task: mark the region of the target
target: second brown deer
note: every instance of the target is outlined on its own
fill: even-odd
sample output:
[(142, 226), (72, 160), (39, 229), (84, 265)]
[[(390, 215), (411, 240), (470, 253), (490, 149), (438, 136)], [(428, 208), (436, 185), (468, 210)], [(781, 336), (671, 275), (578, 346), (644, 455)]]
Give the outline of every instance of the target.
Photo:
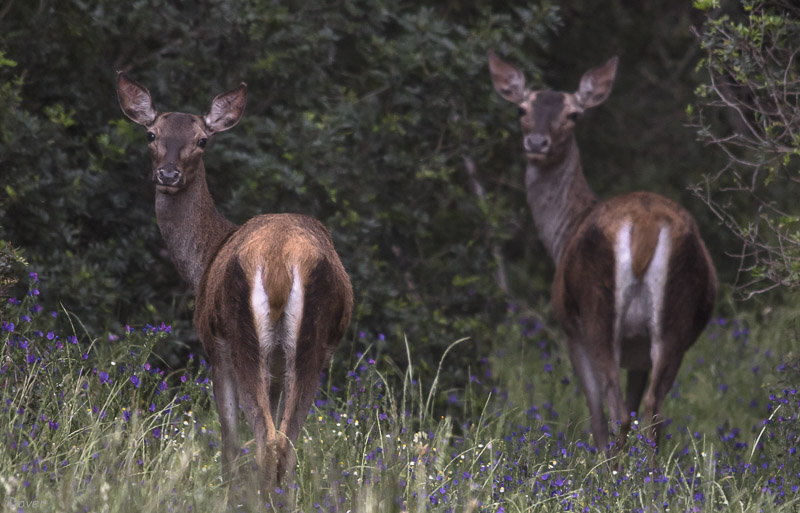
[[(675, 379), (685, 353), (695, 342), (710, 319), (716, 295), (716, 271), (691, 215), (677, 203), (649, 192), (633, 192), (602, 201), (590, 190), (583, 173), (573, 127), (584, 110), (599, 105), (609, 96), (616, 73), (617, 57), (583, 75), (576, 93), (527, 89), (523, 72), (489, 51), (489, 66), (494, 87), (501, 97), (517, 105), (527, 163), (525, 182), (528, 202), (542, 243), (557, 265), (551, 292), (551, 304), (557, 319), (567, 333), (569, 357), (587, 399), (595, 442), (600, 449), (609, 448), (609, 431), (603, 403), (607, 404), (612, 421), (620, 426), (616, 449), (622, 448), (631, 426), (631, 412), (638, 412), (644, 396), (643, 422), (652, 426), (651, 439), (657, 444), (663, 401)], [(627, 369), (627, 399), (623, 398), (619, 369)]]
[(152, 178), (156, 191), (156, 219), (168, 251), (180, 275), (194, 288), (196, 299), (194, 324), (211, 363), (214, 395), (220, 419), (223, 448), (223, 473), (230, 478), (239, 450), (237, 439), (237, 417), (240, 404), (256, 440), (256, 461), (261, 470), (264, 493), (271, 491), (284, 473), (294, 468), (296, 458), (293, 446), (309, 412), (323, 368), (349, 325), (354, 297), (349, 278), (322, 223), (308, 216), (289, 214), (258, 215), (239, 227), (218, 213), (208, 189), (202, 156), (211, 135), (232, 128), (241, 119), (246, 101), (246, 85), (215, 97), (205, 117), (176, 112), (156, 112), (149, 91), (122, 72), (117, 77), (117, 97), (125, 115), (146, 128), (152, 162)]

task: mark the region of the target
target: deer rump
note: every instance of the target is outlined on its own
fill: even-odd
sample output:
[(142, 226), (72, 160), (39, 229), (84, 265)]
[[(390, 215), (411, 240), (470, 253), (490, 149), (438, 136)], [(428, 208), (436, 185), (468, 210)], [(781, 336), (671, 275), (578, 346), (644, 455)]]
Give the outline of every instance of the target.
[[(198, 289), (194, 322), (204, 347), (213, 362), (222, 354), (233, 364), (237, 380), (257, 380), (265, 373), (271, 388), (279, 390), (285, 375), (306, 376), (305, 367), (314, 368), (328, 360), (349, 325), (352, 294), (346, 272), (338, 259), (331, 260), (328, 255), (335, 255), (329, 234), (322, 224), (310, 217), (291, 214), (268, 214), (254, 217), (237, 230), (224, 242), (208, 266)], [(306, 385), (316, 388), (318, 377)], [(329, 301), (339, 297), (351, 298), (348, 301)]]
[[(602, 361), (606, 355), (613, 355), (616, 365), (628, 369), (646, 370), (651, 368), (651, 352), (657, 350), (664, 354), (682, 355), (697, 339), (711, 315), (716, 293), (714, 268), (692, 216), (679, 205), (661, 196), (646, 192), (633, 192), (596, 204), (589, 212), (567, 245), (558, 263), (552, 287), (551, 303), (558, 320), (572, 339), (593, 340), (595, 344), (585, 344), (592, 361)], [(658, 341), (659, 347), (653, 347), (653, 341)]]

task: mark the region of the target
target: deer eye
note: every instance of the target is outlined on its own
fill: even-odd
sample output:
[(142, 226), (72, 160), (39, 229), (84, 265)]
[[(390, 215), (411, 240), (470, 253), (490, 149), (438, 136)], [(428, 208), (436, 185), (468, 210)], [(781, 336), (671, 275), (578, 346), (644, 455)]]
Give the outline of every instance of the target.
[(526, 114), (526, 110), (522, 107), (519, 107), (518, 110), (518, 115), (521, 117), (525, 115)]
[(147, 134), (147, 138), (148, 142), (152, 142), (154, 141), (156, 137), (154, 133), (148, 131)]
[(567, 116), (568, 120), (572, 122), (576, 122), (579, 118), (582, 112), (578, 111), (574, 111), (576, 112), (572, 112)]
[(201, 148), (205, 148), (207, 141), (207, 139), (206, 138), (202, 138), (198, 140), (197, 145)]

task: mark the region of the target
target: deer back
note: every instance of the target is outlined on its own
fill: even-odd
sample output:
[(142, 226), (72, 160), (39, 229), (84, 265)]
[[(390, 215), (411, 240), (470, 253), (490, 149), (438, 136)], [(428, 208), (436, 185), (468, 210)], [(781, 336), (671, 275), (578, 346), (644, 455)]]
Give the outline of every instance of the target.
[[(349, 323), (353, 300), (349, 277), (336, 254), (329, 233), (320, 222), (310, 217), (290, 214), (272, 215), (268, 214), (254, 217), (230, 236), (220, 249), (204, 275), (198, 291), (194, 321), (202, 340), (229, 339), (232, 335), (226, 332), (227, 327), (236, 326), (238, 330), (245, 326), (252, 335), (249, 339), (256, 340), (254, 323), (249, 302), (258, 277), (269, 301), (269, 324), (274, 325), (283, 313), (296, 278), (300, 279), (300, 287), (307, 291), (316, 280), (324, 279), (329, 296), (325, 298), (306, 298), (307, 302), (315, 301), (324, 303), (332, 301), (342, 307), (337, 322), (332, 323), (332, 333), (323, 340), (339, 341)], [(239, 317), (238, 322), (232, 323), (230, 317)]]
[(641, 280), (651, 263), (662, 227), (668, 228), (670, 253), (669, 257), (665, 304), (686, 303), (696, 304), (695, 314), (697, 334), (701, 332), (712, 310), (716, 294), (716, 273), (708, 251), (700, 236), (697, 225), (691, 214), (678, 204), (660, 195), (640, 191), (621, 195), (595, 205), (588, 214), (566, 246), (557, 264), (551, 294), (552, 307), (560, 323), (567, 328), (578, 325), (579, 319), (587, 314), (578, 306), (589, 297), (613, 304), (617, 261), (619, 257), (616, 247), (623, 227), (630, 226), (630, 265), (637, 280)]

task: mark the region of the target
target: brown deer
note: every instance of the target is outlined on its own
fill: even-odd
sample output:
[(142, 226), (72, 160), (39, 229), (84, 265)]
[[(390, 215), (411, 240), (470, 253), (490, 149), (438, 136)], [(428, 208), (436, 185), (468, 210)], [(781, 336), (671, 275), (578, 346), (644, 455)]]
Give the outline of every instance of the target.
[[(599, 448), (609, 448), (608, 424), (602, 407), (605, 399), (612, 420), (620, 426), (616, 449), (622, 448), (631, 425), (631, 412), (638, 411), (644, 395), (644, 421), (652, 425), (651, 438), (657, 444), (663, 401), (675, 379), (685, 352), (694, 344), (711, 316), (716, 294), (716, 272), (693, 218), (682, 206), (650, 192), (631, 192), (601, 202), (590, 189), (583, 174), (574, 132), (575, 123), (585, 109), (600, 105), (610, 94), (617, 67), (617, 57), (583, 75), (576, 93), (526, 89), (524, 74), (489, 51), (489, 66), (494, 87), (501, 97), (518, 105), (527, 165), (525, 178), (527, 198), (540, 239), (557, 266), (551, 292), (552, 309), (567, 335), (569, 356), (586, 396), (591, 417), (591, 431)], [(627, 369), (627, 401), (623, 400), (619, 369)]]
[(155, 185), (157, 223), (178, 273), (194, 288), (196, 299), (194, 323), (212, 367), (213, 388), (220, 419), (223, 448), (223, 474), (230, 478), (239, 449), (237, 441), (237, 416), (240, 403), (256, 440), (256, 458), (267, 491), (272, 489), (284, 473), (294, 468), (296, 457), (293, 446), (309, 412), (323, 368), (348, 327), (354, 299), (349, 278), (333, 246), (330, 235), (320, 222), (304, 215), (286, 214), (258, 215), (239, 227), (218, 213), (208, 189), (202, 157), (207, 141), (215, 133), (232, 128), (241, 119), (246, 103), (246, 84), (215, 97), (205, 117), (175, 112), (160, 113), (155, 110), (148, 90), (120, 71), (117, 78), (117, 96), (124, 114), (146, 128), (152, 160), (152, 180)]

